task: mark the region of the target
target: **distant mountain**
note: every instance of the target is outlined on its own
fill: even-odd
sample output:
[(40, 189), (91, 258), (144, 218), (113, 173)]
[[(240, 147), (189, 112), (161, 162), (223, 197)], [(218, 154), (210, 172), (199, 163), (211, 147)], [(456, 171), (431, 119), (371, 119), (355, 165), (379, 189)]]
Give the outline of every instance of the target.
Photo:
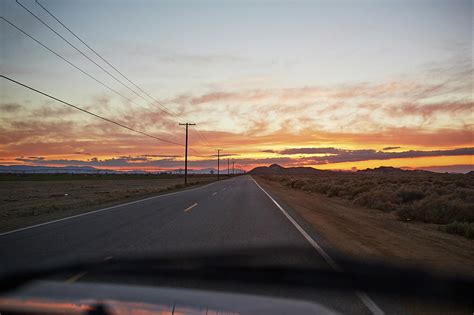
[[(286, 168), (281, 166), (277, 164), (273, 164), (267, 167), (257, 167), (248, 172), (251, 174), (258, 175), (309, 175), (320, 174), (339, 173), (342, 171), (321, 170), (310, 167), (292, 167)], [(376, 168), (360, 170), (355, 173), (364, 174), (380, 174), (391, 175), (412, 173), (425, 174), (432, 174), (433, 172), (425, 170), (406, 170), (393, 167), (384, 166)]]
[(383, 166), (375, 168), (370, 168), (363, 170), (358, 170), (357, 173), (364, 173), (385, 174), (396, 174), (417, 173), (424, 173), (422, 174), (429, 173), (433, 173), (433, 172), (425, 170), (415, 170), (417, 169), (410, 170), (406, 170), (398, 168), (386, 166)]
[(474, 164), (454, 164), (456, 165), (435, 166), (422, 167), (418, 167), (415, 169), (424, 170), (440, 173), (469, 174), (467, 173), (473, 172), (474, 175)]
[(0, 173), (4, 173), (35, 174), (53, 174), (57, 173), (78, 174), (116, 174), (123, 173), (119, 171), (99, 169), (89, 166), (67, 166), (59, 167), (41, 166), (19, 165), (0, 165)]
[[(124, 171), (101, 169), (89, 166), (67, 166), (59, 167), (41, 166), (19, 165), (0, 165), (0, 173), (7, 174), (5, 173), (12, 174), (164, 174), (162, 173), (171, 174), (180, 174), (184, 175), (184, 169), (165, 170), (155, 171), (134, 170)], [(217, 174), (217, 170), (213, 168), (208, 168), (204, 169), (188, 169), (188, 174)], [(235, 169), (235, 174), (241, 174), (246, 172), (240, 169)], [(223, 170), (221, 168), (221, 174), (227, 174), (227, 169)]]
[(273, 164), (267, 167), (263, 166), (261, 167), (257, 167), (248, 172), (251, 174), (258, 175), (303, 175), (320, 174), (328, 172), (328, 171), (319, 170), (311, 167), (292, 167), (286, 168), (281, 166), (277, 164)]

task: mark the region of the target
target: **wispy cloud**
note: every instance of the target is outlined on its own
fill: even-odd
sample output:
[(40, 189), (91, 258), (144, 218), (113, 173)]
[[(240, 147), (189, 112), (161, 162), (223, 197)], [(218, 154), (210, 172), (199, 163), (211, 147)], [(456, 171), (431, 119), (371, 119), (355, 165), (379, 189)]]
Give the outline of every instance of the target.
[(430, 117), (439, 113), (446, 113), (452, 115), (460, 114), (467, 115), (471, 114), (473, 110), (474, 106), (474, 102), (441, 102), (443, 103), (425, 104), (415, 104), (411, 103), (399, 104), (396, 106), (384, 107), (383, 109), (388, 115), (393, 116), (403, 117), (412, 116), (420, 116), (424, 118)]
[(19, 111), (22, 107), (19, 103), (1, 103), (0, 106), (0, 110), (1, 112), (10, 113), (14, 113)]
[(325, 148), (294, 148), (278, 151), (278, 153), (283, 155), (304, 154), (337, 154), (341, 152), (341, 149), (339, 149), (331, 147), (327, 147)]

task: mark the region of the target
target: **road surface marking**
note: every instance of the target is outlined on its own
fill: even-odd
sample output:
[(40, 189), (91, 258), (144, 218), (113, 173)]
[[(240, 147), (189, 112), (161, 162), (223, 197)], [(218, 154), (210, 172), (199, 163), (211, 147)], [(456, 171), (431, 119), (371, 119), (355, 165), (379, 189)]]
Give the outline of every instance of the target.
[(83, 277), (86, 273), (87, 272), (83, 272), (79, 273), (73, 276), (66, 280), (67, 283), (72, 283), (78, 280)]
[(214, 192), (213, 194), (212, 192), (212, 196), (216, 195), (217, 193), (218, 192)]
[(112, 259), (114, 257), (112, 256), (108, 256), (106, 257), (105, 257), (103, 261), (107, 261)]
[(184, 212), (190, 211), (192, 209), (198, 205), (198, 203), (194, 203), (194, 204), (185, 209)]
[(365, 293), (360, 291), (356, 291), (356, 294), (368, 309), (374, 314), (380, 315), (384, 314), (384, 313), (376, 303)]
[(79, 217), (88, 215), (105, 211), (115, 209), (120, 207), (138, 203), (145, 201), (168, 196), (185, 192), (202, 188), (218, 183), (217, 181), (205, 185), (180, 191), (159, 195), (133, 201), (113, 206), (93, 211), (88, 212), (59, 219), (38, 224), (6, 232), (0, 233), (0, 236), (2, 236), (22, 231), (42, 226), (59, 222)]
[[(285, 216), (296, 228), (311, 245), (335, 271), (343, 271), (337, 264), (311, 236), (298, 224), (278, 202), (269, 194), (252, 178), (254, 182), (269, 198)], [(371, 298), (364, 292), (356, 291), (356, 294), (366, 307), (375, 315), (381, 315), (385, 314)]]

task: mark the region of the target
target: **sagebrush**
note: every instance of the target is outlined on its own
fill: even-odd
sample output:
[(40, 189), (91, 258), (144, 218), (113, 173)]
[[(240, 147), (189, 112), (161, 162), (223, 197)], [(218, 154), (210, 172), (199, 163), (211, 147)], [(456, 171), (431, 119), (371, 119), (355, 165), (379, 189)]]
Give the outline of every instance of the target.
[[(395, 212), (401, 220), (410, 221), (418, 221), (446, 225), (467, 223), (470, 227), (474, 220), (474, 176), (462, 174), (446, 174), (422, 172), (413, 172), (407, 171), (402, 174), (373, 174), (358, 172), (353, 173), (347, 172), (332, 172), (327, 174), (313, 175), (273, 175), (263, 176), (267, 179), (280, 182), (285, 185), (297, 189), (324, 194), (330, 197), (337, 197), (349, 200), (358, 205), (388, 212)], [(448, 233), (455, 228), (447, 228)]]

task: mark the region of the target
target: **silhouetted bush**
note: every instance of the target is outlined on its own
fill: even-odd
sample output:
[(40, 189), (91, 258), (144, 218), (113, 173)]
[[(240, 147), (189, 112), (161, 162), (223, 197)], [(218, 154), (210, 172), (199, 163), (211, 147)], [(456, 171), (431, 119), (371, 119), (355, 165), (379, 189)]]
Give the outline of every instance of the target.
[(396, 192), (397, 196), (397, 197), (401, 199), (401, 202), (406, 203), (415, 201), (421, 199), (425, 196), (423, 192), (418, 189), (408, 188), (402, 187)]
[(454, 222), (442, 227), (442, 231), (443, 230), (449, 233), (461, 235), (471, 239), (474, 239), (474, 223), (462, 222), (454, 221), (456, 222)]

